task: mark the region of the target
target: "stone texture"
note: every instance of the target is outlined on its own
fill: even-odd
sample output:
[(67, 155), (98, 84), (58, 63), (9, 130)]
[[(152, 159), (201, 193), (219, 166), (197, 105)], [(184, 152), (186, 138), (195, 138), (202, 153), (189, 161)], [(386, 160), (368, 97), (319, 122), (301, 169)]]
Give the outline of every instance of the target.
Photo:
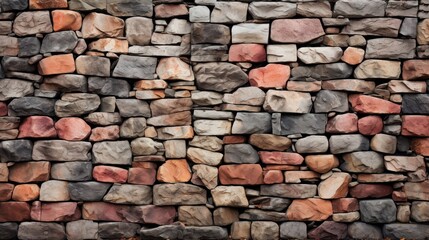
[(76, 142), (61, 140), (43, 140), (39, 141), (35, 141), (32, 154), (32, 159), (35, 160), (61, 161), (81, 161), (90, 160), (91, 156), (89, 153), (92, 145), (88, 142), (76, 141)]
[(415, 40), (411, 39), (403, 39), (405, 40), (400, 39), (382, 38), (378, 38), (376, 39), (371, 39), (367, 41), (366, 51), (365, 58), (372, 58), (395, 59), (409, 59), (415, 57), (415, 52), (416, 44)]
[(127, 165), (131, 163), (131, 158), (132, 156), (130, 144), (126, 141), (114, 141), (110, 142), (106, 141), (107, 142), (103, 142), (95, 143), (93, 147), (92, 151), (94, 158), (94, 163), (111, 164), (116, 164), (123, 165), (123, 164)]
[(310, 169), (316, 172), (321, 173), (323, 174), (328, 172), (334, 168), (339, 166), (339, 162), (338, 158), (334, 155), (328, 154), (324, 154), (326, 155), (309, 155), (305, 157), (305, 162)]
[(186, 160), (167, 160), (165, 163), (158, 168), (157, 176), (157, 180), (163, 182), (171, 183), (182, 182), (188, 182), (191, 178), (191, 173), (190, 168)]
[[(397, 37), (401, 23), (401, 19), (389, 18), (362, 18), (364, 19), (352, 20), (351, 19), (350, 24), (343, 28), (341, 33), (346, 34), (355, 34), (373, 36), (393, 37)], [(364, 2), (360, 2), (360, 4), (369, 2), (368, 0)], [(355, 11), (358, 12), (360, 11)]]
[(253, 86), (264, 88), (284, 88), (288, 79), (290, 75), (290, 67), (285, 65), (277, 64), (269, 64), (266, 66), (261, 68), (257, 68), (253, 69), (249, 72), (249, 83)]
[(391, 114), (400, 113), (401, 109), (400, 105), (391, 102), (383, 99), (369, 96), (365, 95), (355, 94), (351, 94), (353, 95), (349, 95), (349, 102), (351, 103), (352, 107), (353, 110), (359, 113), (382, 114)]
[(308, 64), (326, 63), (330, 63), (339, 61), (343, 53), (342, 49), (339, 47), (303, 47), (298, 49), (298, 57), (303, 63)]
[(82, 25), (82, 33), (84, 38), (92, 38), (113, 37), (122, 37), (123, 35), (125, 23), (122, 19), (104, 14), (94, 12), (87, 15), (84, 19)]
[(299, 113), (307, 113), (311, 111), (312, 105), (311, 97), (309, 93), (303, 93), (291, 91), (287, 91), (269, 90), (267, 93), (263, 107), (266, 111), (271, 112), (276, 112)]
[(271, 32), (270, 39), (276, 42), (287, 43), (305, 43), (317, 38), (323, 36), (325, 33), (322, 27), (320, 20), (316, 19), (278, 19), (273, 21), (271, 28)]
[(176, 183), (174, 184), (158, 184), (153, 187), (153, 203), (156, 205), (194, 205), (205, 204), (207, 201), (206, 194), (206, 190), (199, 187), (188, 184), (182, 183)]
[(72, 73), (76, 70), (75, 63), (74, 59), (72, 54), (65, 54), (61, 55), (57, 55), (48, 57), (41, 60), (38, 64), (38, 71), (40, 75), (50, 75), (68, 73)]
[(96, 110), (99, 106), (101, 102), (99, 96), (94, 94), (80, 93), (70, 93), (62, 95), (61, 100), (56, 101), (55, 106), (55, 112), (57, 116), (62, 117), (78, 116), (80, 115), (87, 114)]
[(23, 36), (36, 34), (41, 33), (48, 33), (52, 32), (52, 25), (50, 17), (49, 11), (34, 11), (32, 12), (24, 12), (18, 16), (16, 18), (13, 25), (13, 32), (19, 36)]
[(221, 206), (232, 207), (247, 207), (248, 205), (248, 201), (246, 197), (244, 187), (240, 186), (219, 186), (211, 190), (211, 195), (212, 193), (214, 203), (217, 207)]
[(344, 135), (334, 135), (329, 139), (330, 149), (331, 153), (336, 154), (340, 153), (344, 153), (358, 151), (364, 151), (369, 149), (369, 140), (365, 137), (359, 134), (348, 134)]
[(320, 114), (306, 113), (308, 114), (294, 115), (286, 114), (282, 114), (278, 116), (273, 116), (273, 133), (279, 135), (285, 135), (302, 133), (303, 134), (321, 134), (325, 133), (325, 127), (327, 122), (327, 118), (325, 114)]
[(262, 169), (260, 165), (256, 164), (241, 164), (239, 165), (223, 165), (219, 167), (219, 179), (221, 184), (228, 185), (255, 185), (262, 184), (263, 180), (262, 179)]
[(384, 169), (384, 163), (382, 155), (378, 153), (371, 151), (357, 151), (359, 152), (354, 152), (342, 155), (344, 162), (341, 166), (342, 169), (348, 172), (369, 173), (382, 173)]
[(38, 236), (51, 239), (54, 240), (61, 240), (65, 238), (66, 237), (65, 228), (64, 226), (58, 223), (51, 223), (31, 222), (24, 222), (20, 224), (18, 232), (18, 238), (23, 239), (29, 239), (35, 237), (33, 236)]
[(359, 202), (359, 206), (361, 214), (361, 221), (368, 223), (387, 223), (392, 222), (396, 220), (396, 207), (392, 199), (382, 199), (380, 200), (363, 200)]
[(348, 192), (348, 185), (351, 181), (352, 180), (351, 176), (347, 173), (333, 173), (330, 177), (325, 180), (322, 181), (318, 186), (318, 195), (323, 199), (332, 199), (346, 197)]
[(247, 3), (233, 2), (217, 2), (211, 14), (211, 22), (218, 23), (229, 23), (242, 22), (246, 20), (248, 4)]
[(78, 40), (77, 36), (76, 35), (73, 31), (63, 31), (59, 32), (56, 32), (48, 34), (43, 39), (40, 51), (42, 53), (70, 53), (76, 47)]
[(313, 198), (304, 199), (294, 200), (288, 209), (287, 214), (288, 220), (303, 221), (320, 221), (325, 220), (333, 214), (332, 209), (332, 205), (330, 201), (326, 200), (319, 199)]

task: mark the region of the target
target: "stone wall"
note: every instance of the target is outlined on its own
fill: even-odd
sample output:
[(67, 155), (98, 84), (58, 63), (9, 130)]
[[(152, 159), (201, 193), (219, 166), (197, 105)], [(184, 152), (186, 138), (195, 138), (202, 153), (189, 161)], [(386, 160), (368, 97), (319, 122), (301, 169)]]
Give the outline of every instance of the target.
[(343, 0), (333, 1), (291, 0), (282, 1), (142, 0), (0, 0), (0, 239), (229, 239), (394, 239), (426, 239), (429, 235), (429, 182), (427, 174), (429, 151), (429, 59), (429, 0)]

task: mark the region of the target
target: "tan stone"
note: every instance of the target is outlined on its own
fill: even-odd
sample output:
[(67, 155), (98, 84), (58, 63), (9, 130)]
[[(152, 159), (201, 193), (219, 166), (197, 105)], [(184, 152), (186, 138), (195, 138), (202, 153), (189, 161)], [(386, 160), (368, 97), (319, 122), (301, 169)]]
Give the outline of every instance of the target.
[(184, 182), (188, 182), (191, 178), (191, 173), (190, 168), (186, 160), (168, 160), (158, 168), (157, 176), (157, 180), (163, 182), (171, 183)]
[(192, 69), (189, 64), (186, 63), (179, 58), (177, 57), (171, 57), (167, 58), (164, 58), (160, 60), (156, 69), (156, 72), (161, 79), (166, 80), (178, 80), (193, 81), (194, 79), (194, 75)]
[(283, 151), (287, 150), (291, 145), (292, 143), (290, 139), (286, 137), (269, 134), (252, 134), (249, 139), (250, 144), (264, 150)]
[(113, 37), (123, 37), (125, 23), (122, 19), (112, 16), (104, 14), (92, 12), (87, 15), (83, 20), (82, 29), (83, 38), (92, 38)]
[(123, 40), (111, 38), (103, 38), (90, 43), (88, 47), (89, 47), (89, 50), (93, 50), (103, 52), (126, 53), (128, 52), (128, 42), (127, 40)]
[(54, 10), (53, 12), (52, 10), (53, 27), (54, 31), (59, 31), (72, 30), (76, 31), (81, 29), (82, 23), (82, 18), (80, 14), (80, 13), (74, 11), (66, 10)]
[(333, 199), (346, 197), (348, 192), (348, 185), (351, 181), (352, 180), (351, 176), (347, 173), (333, 173), (330, 177), (321, 182), (318, 186), (318, 192), (319, 196), (323, 199)]
[(309, 155), (305, 157), (305, 162), (308, 167), (312, 170), (319, 173), (324, 173), (328, 172), (334, 168), (339, 166), (339, 162), (338, 158), (334, 155), (327, 154), (329, 155)]

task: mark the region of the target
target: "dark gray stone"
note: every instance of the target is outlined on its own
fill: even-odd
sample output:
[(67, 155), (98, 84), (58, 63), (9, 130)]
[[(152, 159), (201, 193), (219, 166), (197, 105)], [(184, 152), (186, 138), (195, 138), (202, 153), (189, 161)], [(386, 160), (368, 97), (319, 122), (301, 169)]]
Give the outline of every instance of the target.
[(194, 71), (196, 78), (196, 84), (200, 90), (211, 90), (221, 92), (231, 92), (248, 82), (248, 78), (247, 74), (243, 71), (236, 65), (229, 63), (202, 63), (194, 66)]
[(51, 172), (51, 178), (53, 179), (71, 181), (86, 181), (91, 180), (92, 176), (92, 163), (90, 162), (68, 162), (64, 163), (59, 163), (52, 165)]
[(422, 239), (420, 240), (426, 239), (429, 235), (429, 230), (428, 225), (422, 224), (415, 224), (397, 223), (393, 223), (391, 224), (385, 224), (383, 227), (383, 234), (385, 238), (388, 238), (393, 240), (408, 239)]
[(133, 223), (113, 222), (109, 222), (111, 223), (100, 223), (99, 226), (98, 236), (102, 239), (117, 239), (130, 238), (136, 236), (141, 228), (139, 224)]
[(33, 160), (61, 161), (87, 161), (91, 159), (91, 154), (89, 153), (92, 146), (90, 142), (78, 141), (54, 140), (40, 140), (35, 142), (32, 155)]
[(107, 12), (115, 16), (137, 16), (152, 17), (153, 13), (153, 11), (152, 0), (110, 0), (108, 1), (107, 2)]
[(405, 114), (429, 114), (429, 95), (427, 94), (404, 94), (402, 97), (402, 113)]
[(210, 226), (200, 227), (188, 226), (190, 227), (185, 227), (183, 234), (183, 239), (196, 240), (216, 240), (227, 239), (228, 237), (228, 231), (224, 228), (222, 228), (218, 226)]
[(316, 228), (309, 232), (308, 237), (311, 239), (319, 239), (323, 240), (338, 239), (345, 239), (347, 235), (347, 225), (348, 224), (331, 221), (324, 221), (323, 223)]
[(110, 189), (103, 199), (104, 202), (108, 202), (116, 204), (132, 204), (136, 205), (151, 204), (152, 202), (152, 187), (143, 185), (121, 184), (114, 184)]
[(359, 202), (359, 207), (361, 215), (361, 221), (368, 223), (387, 223), (394, 222), (396, 219), (397, 207), (392, 199), (378, 199), (376, 200), (363, 200)]
[(381, 59), (410, 59), (415, 57), (415, 53), (416, 43), (415, 39), (403, 39), (381, 38), (377, 38), (375, 39), (371, 39), (367, 41), (365, 56), (366, 59), (372, 59), (370, 58)]
[(160, 226), (155, 228), (145, 229), (147, 228), (142, 228), (140, 232), (140, 235), (142, 239), (153, 240), (175, 240), (179, 239), (183, 236), (183, 232), (185, 228), (183, 225), (167, 225), (163, 226)]
[(140, 79), (153, 79), (155, 73), (157, 62), (157, 58), (151, 57), (142, 57), (125, 55), (121, 55), (117, 64), (113, 72), (112, 76), (117, 77), (129, 78)]
[(319, 113), (320, 112), (347, 112), (349, 108), (348, 103), (347, 93), (345, 92), (326, 90), (322, 90), (317, 93), (316, 98), (314, 102), (314, 106), (315, 112)]
[(199, 44), (197, 45), (192, 45), (191, 48), (191, 61), (194, 62), (210, 62), (223, 61), (227, 61), (228, 59), (228, 46), (226, 45), (217, 45), (203, 44)]
[(14, 57), (4, 56), (1, 63), (5, 72), (14, 72), (12, 71), (21, 72), (27, 72), (31, 73), (36, 71), (36, 66), (34, 65), (30, 65), (28, 62), (29, 58), (24, 58)]
[(229, 44), (231, 36), (230, 35), (230, 30), (228, 26), (220, 24), (204, 23), (193, 23), (192, 26), (191, 36), (191, 40), (192, 44), (200, 44), (204, 43), (217, 44)]
[[(5, 76), (2, 65), (0, 63), (0, 79), (3, 79)], [(1, 63), (1, 59), (0, 57), (0, 61)]]
[(85, 76), (74, 74), (61, 74), (63, 75), (58, 75), (54, 76), (46, 77), (40, 87), (41, 90), (49, 91), (70, 92), (87, 92), (87, 79)]
[(55, 112), (58, 117), (63, 117), (78, 116), (90, 113), (98, 109), (98, 108), (101, 103), (100, 97), (96, 94), (80, 93), (67, 93), (62, 96), (60, 100), (56, 101), (55, 106)]
[(343, 135), (332, 135), (329, 140), (330, 152), (334, 154), (346, 153), (351, 152), (361, 151), (365, 151), (369, 150), (369, 141), (367, 138), (360, 134), (345, 134)]
[(228, 144), (230, 145), (225, 145), (224, 150), (224, 162), (227, 163), (240, 163), (238, 164), (247, 163), (256, 163), (259, 161), (259, 157), (257, 151), (249, 144)]
[(35, 37), (27, 37), (25, 38), (19, 38), (18, 43), (19, 41), (19, 50), (18, 57), (30, 57), (39, 54), (41, 46), (39, 39)]
[(2, 0), (0, 3), (0, 12), (19, 11), (26, 10), (28, 7), (28, 0)]
[(257, 209), (246, 209), (244, 212), (239, 215), (239, 218), (243, 220), (256, 221), (273, 221), (278, 222), (285, 221), (287, 220), (287, 216), (284, 212), (268, 211), (261, 210)]
[(0, 142), (0, 158), (1, 162), (15, 162), (28, 161), (32, 160), (32, 156), (31, 158), (33, 145), (30, 140), (7, 140), (9, 141), (4, 141)]
[(111, 186), (112, 184), (93, 181), (88, 181), (90, 182), (81, 182), (71, 183), (73, 182), (68, 183), (68, 187), (70, 195), (71, 200), (76, 201), (101, 201), (108, 190)]
[(139, 116), (147, 117), (151, 117), (151, 111), (147, 102), (137, 99), (117, 99), (116, 102), (119, 112), (122, 117), (141, 117)]
[(313, 66), (301, 66), (293, 68), (291, 72), (291, 76), (292, 76), (290, 80), (300, 80), (307, 81), (322, 80), (345, 79), (349, 78), (353, 72), (353, 67), (345, 63), (331, 63), (329, 64), (321, 64)]
[(302, 222), (285, 222), (280, 225), (280, 238), (283, 239), (307, 239), (307, 227), (306, 223)]
[(271, 114), (267, 113), (251, 113), (239, 112), (236, 116), (232, 128), (232, 134), (244, 134), (265, 133), (271, 133)]
[(280, 212), (285, 210), (291, 203), (291, 200), (289, 199), (274, 197), (256, 197), (258, 198), (249, 199), (249, 205), (253, 205), (257, 208), (265, 210), (271, 210)]
[(20, 239), (43, 240), (47, 239), (52, 240), (62, 240), (66, 239), (65, 227), (61, 224), (55, 223), (31, 222), (23, 222), (19, 225), (18, 234), (18, 238)]
[(23, 97), (21, 98), (17, 98), (12, 100), (8, 106), (9, 108), (9, 115), (14, 116), (22, 117), (26, 116), (41, 115), (51, 116), (55, 116), (54, 106), (55, 104), (55, 99), (51, 99), (36, 97)]
[(261, 189), (260, 194), (263, 196), (269, 196), (289, 198), (310, 198), (315, 196), (317, 191), (317, 185), (313, 184), (275, 184), (271, 185), (261, 185)]
[(361, 222), (355, 222), (351, 224), (350, 224), (348, 228), (348, 236), (353, 239), (383, 239), (383, 235), (380, 228), (378, 226), (365, 223)]
[(73, 51), (73, 50), (76, 46), (78, 42), (78, 39), (74, 31), (62, 31), (60, 32), (56, 32), (47, 34), (43, 39), (40, 51), (42, 53), (69, 53)]
[(327, 118), (326, 114), (312, 114), (312, 113), (297, 115), (285, 114), (281, 114), (275, 113), (277, 114), (273, 114), (273, 119), (272, 123), (273, 129), (273, 134), (279, 135), (302, 134), (325, 134), (325, 127), (327, 123)]
[(12, 240), (17, 239), (18, 229), (18, 223), (6, 222), (4, 223), (0, 223), (0, 240)]
[(107, 5), (106, 0), (70, 0), (68, 4), (69, 4), (69, 9), (74, 10), (84, 11), (95, 10), (106, 10)]
[(116, 79), (112, 78), (92, 77), (91, 76), (88, 80), (88, 88), (89, 92), (95, 93), (100, 95), (109, 96), (115, 96), (125, 98), (129, 97), (130, 86), (126, 80)]

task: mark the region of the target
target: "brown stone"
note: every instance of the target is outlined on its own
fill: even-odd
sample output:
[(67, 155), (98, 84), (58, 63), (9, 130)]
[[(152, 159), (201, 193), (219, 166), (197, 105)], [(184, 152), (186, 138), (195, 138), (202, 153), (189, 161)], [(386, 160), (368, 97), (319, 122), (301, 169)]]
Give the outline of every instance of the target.
[(156, 5), (154, 9), (155, 13), (155, 17), (160, 18), (168, 18), (172, 17), (188, 15), (188, 10), (185, 4), (158, 4), (160, 5)]
[(347, 173), (333, 173), (330, 177), (322, 181), (318, 186), (318, 192), (319, 196), (323, 199), (334, 199), (346, 197), (348, 193), (348, 185), (351, 181), (352, 180), (351, 176)]
[(356, 114), (351, 113), (347, 113), (345, 114), (337, 115), (332, 118), (329, 119), (326, 126), (326, 132), (331, 133), (353, 133), (358, 131), (358, 118)]
[(30, 206), (28, 203), (24, 202), (0, 202), (0, 222), (7, 222), (11, 221), (16, 222), (20, 222), (30, 220)]
[(114, 221), (119, 222), (124, 221), (124, 217), (122, 212), (127, 213), (123, 211), (125, 210), (126, 211), (127, 206), (108, 203), (102, 202), (87, 202), (83, 204), (82, 209), (82, 215), (83, 219), (92, 220), (110, 221)]
[(249, 139), (250, 144), (264, 150), (283, 151), (287, 150), (291, 145), (292, 143), (290, 139), (286, 137), (269, 134), (252, 134)]
[(406, 60), (408, 61), (404, 61), (402, 69), (402, 78), (405, 80), (424, 80), (428, 78), (429, 76), (429, 61), (427, 60)]
[(160, 89), (164, 89), (168, 87), (168, 83), (163, 80), (139, 80), (141, 81), (136, 81), (134, 85), (134, 89), (139, 90), (143, 90)]
[(364, 58), (365, 52), (363, 49), (352, 47), (348, 47), (344, 52), (342, 58), (341, 56), (341, 60), (351, 65), (356, 65), (362, 62)]
[(325, 35), (322, 25), (319, 19), (312, 19), (308, 18), (306, 19), (278, 19), (273, 21), (271, 27), (271, 32), (270, 39), (276, 42), (289, 43), (305, 43), (322, 36)]
[(66, 10), (54, 10), (53, 12), (52, 10), (53, 27), (54, 31), (60, 31), (71, 30), (76, 31), (80, 30), (80, 29), (82, 25), (82, 18), (80, 14), (80, 13), (74, 11)]
[(0, 183), (0, 201), (9, 201), (11, 199), (13, 190), (14, 190), (14, 185), (9, 183)]
[(339, 166), (339, 161), (337, 157), (334, 155), (329, 154), (325, 155), (309, 155), (305, 157), (305, 162), (308, 167), (312, 170), (319, 173), (324, 173), (328, 172), (334, 168)]
[(18, 138), (54, 138), (58, 135), (54, 127), (54, 122), (50, 117), (44, 116), (30, 116), (25, 119), (22, 123), (19, 128), (19, 133)]
[(359, 210), (359, 206), (358, 201), (356, 198), (342, 198), (338, 199), (332, 200), (332, 205), (334, 214), (335, 213), (344, 213), (357, 211)]
[(93, 178), (98, 181), (103, 182), (121, 183), (125, 183), (127, 180), (128, 175), (128, 171), (125, 169), (117, 167), (107, 166), (95, 166), (93, 170)]
[(366, 95), (357, 94), (353, 94), (349, 96), (349, 102), (351, 103), (353, 110), (359, 113), (382, 114), (399, 114), (401, 111), (401, 106), (399, 105), (383, 99)]
[(287, 211), (287, 216), (288, 220), (305, 221), (321, 221), (325, 220), (331, 216), (333, 212), (331, 201), (313, 198), (309, 198), (307, 199), (299, 199), (293, 200), (292, 204), (289, 207)]
[(8, 163), (0, 163), (0, 182), (7, 182), (8, 180), (9, 174), (9, 170), (7, 164)]
[(379, 116), (366, 116), (364, 117), (359, 119), (358, 121), (358, 125), (359, 133), (363, 134), (364, 135), (375, 135), (379, 133), (383, 130), (383, 121), (381, 117)]
[(223, 144), (236, 144), (245, 143), (247, 139), (245, 136), (235, 135), (233, 136), (224, 136), (223, 139)]
[(355, 92), (359, 92), (368, 93), (372, 92), (375, 88), (375, 83), (371, 81), (362, 80), (356, 79), (345, 79), (343, 80), (330, 80), (322, 81), (322, 89), (327, 90), (337, 90)]
[(228, 185), (257, 185), (263, 183), (263, 172), (261, 166), (258, 164), (240, 164), (238, 165), (223, 165), (219, 167), (219, 179), (221, 184)]
[(421, 168), (425, 169), (425, 162), (423, 157), (421, 156), (385, 156), (384, 159), (385, 166), (387, 170), (395, 172), (412, 172), (416, 171)]
[(71, 117), (67, 118), (62, 118), (55, 123), (55, 127), (58, 133), (58, 137), (61, 139), (72, 141), (78, 141), (86, 139), (90, 134), (91, 132), (91, 127), (83, 120), (79, 118), (75, 117)]
[(264, 88), (284, 88), (290, 76), (290, 67), (286, 65), (278, 64), (269, 64), (264, 67), (252, 69), (249, 73), (249, 83), (253, 86)]
[(45, 58), (38, 62), (38, 70), (39, 74), (44, 75), (49, 75), (67, 73), (72, 73), (76, 70), (75, 66), (75, 62), (73, 56), (73, 54), (63, 54), (61, 55), (56, 55)]
[(7, 116), (8, 114), (8, 107), (6, 103), (2, 102), (0, 102), (0, 116)]
[(268, 164), (278, 164), (297, 165), (301, 165), (304, 160), (304, 159), (301, 155), (297, 153), (287, 152), (276, 152), (260, 151), (258, 153), (263, 163)]
[(92, 12), (85, 16), (82, 26), (82, 30), (83, 38), (92, 38), (115, 37), (122, 37), (124, 32), (124, 27), (125, 25), (124, 20), (120, 19), (120, 18), (104, 14)]
[(73, 221), (77, 220), (81, 218), (81, 213), (76, 202), (71, 202), (49, 203), (42, 203), (38, 201), (34, 201), (32, 205), (31, 210), (31, 219), (36, 221), (49, 222), (54, 222)]
[(173, 113), (171, 114), (158, 116), (150, 118), (147, 119), (147, 123), (148, 125), (157, 126), (178, 126), (191, 125), (192, 119), (192, 115), (190, 111), (185, 111), (181, 112)]
[(92, 129), (91, 134), (89, 138), (90, 141), (99, 142), (97, 141), (111, 140), (115, 140), (119, 138), (119, 134), (120, 130), (119, 126), (115, 125), (110, 125), (112, 126), (102, 127), (97, 127)]
[(192, 174), (189, 166), (186, 160), (168, 160), (158, 168), (157, 176), (157, 180), (163, 182), (171, 183), (184, 182), (188, 182), (191, 178)]
[(287, 165), (266, 165), (264, 168), (264, 170), (277, 170), (288, 171), (292, 171), (299, 170), (300, 167), (299, 166)]
[(21, 183), (36, 182), (43, 182), (49, 180), (50, 166), (50, 162), (41, 161), (36, 162), (24, 162), (15, 164), (9, 168), (9, 180), (15, 182)]
[(401, 134), (405, 136), (418, 136), (422, 137), (425, 136), (429, 136), (429, 116), (413, 115), (405, 115), (407, 116), (402, 116), (402, 129)]
[(321, 175), (317, 173), (312, 171), (286, 171), (284, 175), (285, 175), (285, 182), (288, 183), (301, 183), (302, 180), (318, 180), (320, 176)]
[(391, 185), (381, 184), (359, 184), (354, 187), (350, 188), (350, 194), (352, 197), (361, 199), (362, 198), (379, 198), (386, 197), (392, 194), (393, 189)]
[(175, 207), (169, 206), (160, 206), (149, 205), (145, 206), (141, 206), (140, 208), (142, 212), (142, 216), (144, 223), (161, 225), (165, 225), (172, 224), (176, 216), (176, 211)]
[(284, 179), (282, 171), (278, 170), (267, 170), (269, 171), (265, 171), (263, 175), (263, 180), (264, 184), (270, 184), (281, 183), (285, 180)]
[(425, 156), (429, 156), (429, 138), (416, 138), (411, 141), (411, 149), (417, 154), (419, 154)]
[(32, 9), (47, 9), (62, 8), (66, 8), (68, 7), (67, 0), (50, 0), (48, 1), (44, 0), (29, 0), (29, 8)]
[(36, 200), (39, 196), (40, 192), (40, 189), (38, 185), (36, 184), (19, 184), (21, 185), (16, 185), (13, 191), (12, 198), (15, 201), (23, 201), (23, 202)]
[(429, 180), (425, 180), (427, 181), (413, 183), (415, 182), (406, 182), (404, 188), (404, 190), (406, 194), (408, 199), (413, 200), (418, 200), (429, 201)]
[(264, 45), (258, 44), (232, 44), (229, 50), (229, 61), (232, 62), (262, 62), (266, 61), (266, 53)]

